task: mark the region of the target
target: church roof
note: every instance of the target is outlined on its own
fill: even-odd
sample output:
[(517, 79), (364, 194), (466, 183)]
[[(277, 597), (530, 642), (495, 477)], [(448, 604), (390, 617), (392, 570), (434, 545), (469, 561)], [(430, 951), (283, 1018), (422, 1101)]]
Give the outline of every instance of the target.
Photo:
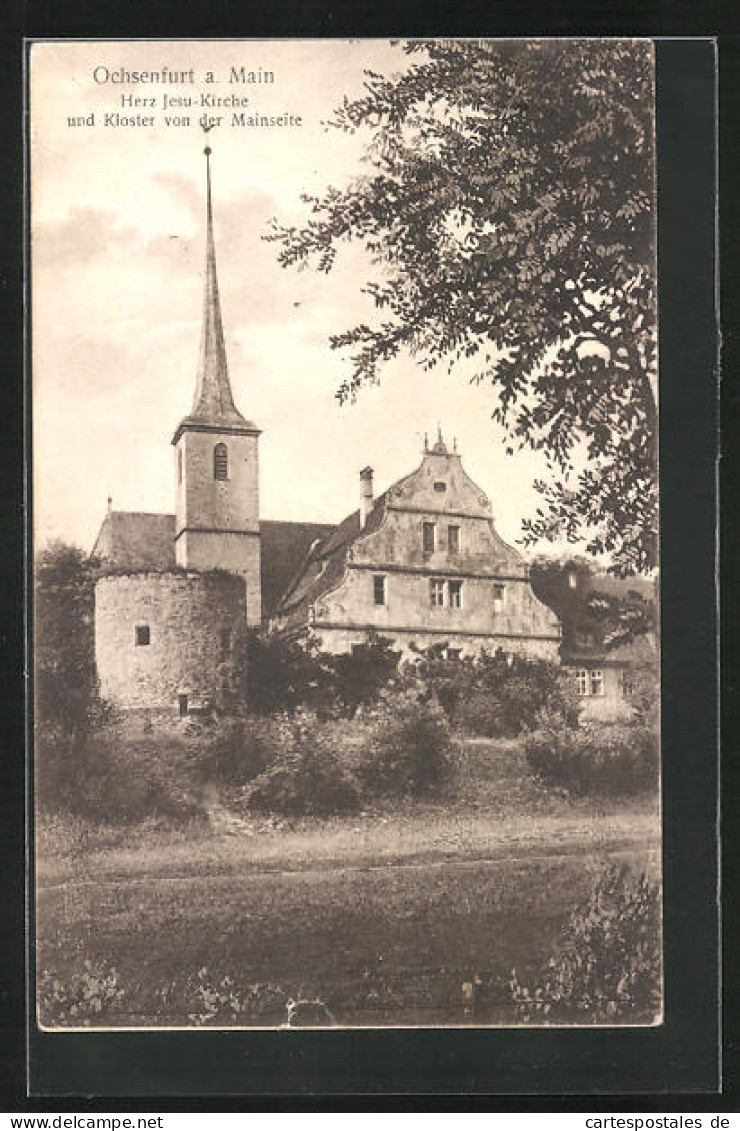
[(92, 551), (92, 556), (100, 558), (103, 563), (119, 568), (136, 570), (169, 568), (175, 565), (175, 515), (167, 514), (115, 511), (110, 510), (106, 515)]
[(275, 609), (286, 626), (307, 622), (308, 606), (335, 587), (342, 579), (349, 549), (357, 539), (377, 530), (383, 521), (388, 491), (375, 499), (364, 526), (360, 527), (360, 510), (350, 514), (327, 536), (313, 545)]
[(260, 524), (261, 542), (261, 579), (263, 615), (268, 616), (272, 615), (280, 599), (290, 585), (313, 545), (318, 541), (326, 539), (336, 529), (331, 524), (262, 520)]
[(184, 426), (205, 428), (211, 426), (225, 428), (229, 430), (257, 432), (256, 425), (244, 418), (235, 405), (229, 377), (216, 265), (210, 169), (210, 146), (205, 146), (207, 183), (205, 281), (203, 315), (194, 402), (190, 413), (181, 422), (175, 435), (174, 443)]
[[(113, 569), (148, 570), (163, 570), (176, 565), (174, 541), (175, 531), (175, 516), (171, 514), (110, 511), (106, 514), (91, 555), (101, 559), (103, 565)], [(331, 535), (336, 528), (330, 524), (262, 520), (260, 524), (261, 540), (261, 580), (263, 611), (266, 616), (273, 612), (282, 594), (290, 584), (314, 543)]]

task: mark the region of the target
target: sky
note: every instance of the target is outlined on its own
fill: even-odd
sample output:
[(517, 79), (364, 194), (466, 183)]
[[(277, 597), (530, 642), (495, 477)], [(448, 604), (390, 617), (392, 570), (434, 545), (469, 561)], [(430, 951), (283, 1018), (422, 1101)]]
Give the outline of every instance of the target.
[[(329, 336), (373, 317), (372, 303), (360, 290), (370, 274), (362, 249), (349, 245), (328, 275), (279, 267), (276, 246), (262, 240), (271, 218), (298, 225), (309, 215), (300, 195), (342, 186), (363, 173), (364, 138), (325, 128), (341, 99), (362, 93), (365, 69), (390, 74), (408, 65), (403, 51), (386, 41), (101, 41), (34, 44), (31, 56), (31, 232), (34, 521), (38, 545), (58, 537), (91, 550), (110, 496), (116, 510), (173, 512), (175, 490), (172, 433), (193, 402), (201, 316), (204, 260), (205, 164), (200, 109), (162, 108), (163, 96), (238, 95), (250, 103), (236, 112), (301, 116), (302, 126), (253, 128), (231, 125), (232, 109), (206, 111), (224, 118), (210, 133), (216, 251), (230, 375), (237, 407), (260, 427), (261, 518), (337, 522), (358, 506), (360, 469), (371, 464), (378, 493), (419, 464), (425, 431), (456, 438), (465, 468), (491, 499), (498, 533), (512, 543), (538, 503), (532, 480), (547, 476), (543, 457), (523, 450), (507, 457), (503, 432), (491, 421), (492, 392), (441, 366), (426, 373), (408, 356), (386, 366), (380, 386), (362, 389), (355, 404), (340, 406), (334, 394), (349, 370), (349, 359), (329, 348)], [(193, 71), (194, 83), (130, 83), (130, 73)], [(230, 83), (231, 68), (274, 72), (274, 84)], [(110, 124), (115, 114), (155, 119), (139, 125)], [(157, 106), (121, 104), (124, 97), (156, 99)], [(168, 124), (165, 117), (186, 117), (191, 124)]]

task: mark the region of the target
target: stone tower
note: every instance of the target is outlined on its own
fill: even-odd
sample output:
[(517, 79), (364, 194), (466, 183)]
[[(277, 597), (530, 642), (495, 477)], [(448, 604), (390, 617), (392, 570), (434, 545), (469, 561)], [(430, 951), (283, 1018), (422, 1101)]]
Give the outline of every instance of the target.
[(210, 147), (206, 146), (206, 247), (204, 308), (195, 395), (191, 412), (179, 424), (173, 437), (176, 465), (175, 555), (178, 566), (201, 571), (220, 569), (243, 576), (246, 582), (248, 626), (261, 625), (258, 429), (241, 415), (234, 403), (229, 377), (217, 279), (211, 190)]

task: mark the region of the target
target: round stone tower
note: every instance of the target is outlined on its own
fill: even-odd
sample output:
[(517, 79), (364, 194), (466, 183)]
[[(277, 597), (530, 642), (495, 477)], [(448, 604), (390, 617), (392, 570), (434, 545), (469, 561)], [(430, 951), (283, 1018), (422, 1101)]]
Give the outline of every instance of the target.
[(167, 572), (147, 572), (105, 576), (97, 582), (95, 594), (95, 632), (97, 668), (101, 695), (125, 710), (137, 709), (185, 714), (227, 706), (242, 692), (239, 683), (244, 674), (246, 623), (245, 579), (239, 575), (220, 572), (175, 571)]

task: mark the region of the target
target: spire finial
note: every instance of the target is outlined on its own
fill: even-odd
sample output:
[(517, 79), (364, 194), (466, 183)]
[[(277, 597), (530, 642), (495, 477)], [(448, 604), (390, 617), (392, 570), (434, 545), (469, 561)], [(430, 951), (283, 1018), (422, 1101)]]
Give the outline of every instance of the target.
[(108, 494), (107, 499), (107, 508), (108, 514), (112, 514), (112, 504), (113, 500), (111, 494)]
[(448, 455), (448, 450), (443, 439), (441, 428), (441, 425), (438, 421), (437, 440), (432, 450), (435, 454)]
[(424, 434), (424, 453), (428, 453), (429, 449), (428, 437), (428, 433), (426, 431)]

